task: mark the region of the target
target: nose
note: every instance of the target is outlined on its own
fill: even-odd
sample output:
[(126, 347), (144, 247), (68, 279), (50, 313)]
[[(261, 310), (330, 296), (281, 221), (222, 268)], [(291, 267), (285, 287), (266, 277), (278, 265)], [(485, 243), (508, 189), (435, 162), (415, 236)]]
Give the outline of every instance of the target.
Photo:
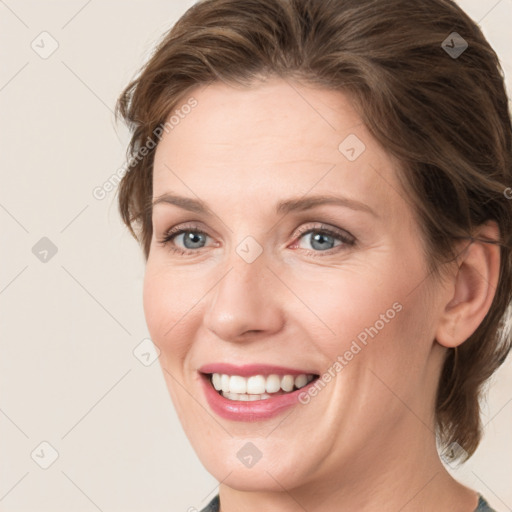
[(235, 253), (230, 260), (227, 271), (207, 297), (207, 303), (203, 321), (206, 328), (212, 332), (220, 339), (231, 342), (240, 342), (258, 338), (266, 338), (280, 330), (284, 322), (284, 313), (280, 299), (283, 291), (278, 289), (282, 285), (269, 268), (263, 254), (250, 264)]

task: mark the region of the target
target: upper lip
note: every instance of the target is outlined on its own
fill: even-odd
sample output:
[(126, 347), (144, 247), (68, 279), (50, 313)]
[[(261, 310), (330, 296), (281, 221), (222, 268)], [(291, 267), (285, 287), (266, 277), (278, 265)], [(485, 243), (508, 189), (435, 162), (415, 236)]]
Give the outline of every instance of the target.
[(200, 367), (199, 372), (206, 374), (211, 374), (215, 373), (231, 375), (236, 375), (246, 377), (256, 375), (268, 375), (272, 374), (283, 375), (299, 375), (303, 374), (310, 375), (319, 375), (314, 371), (273, 365), (261, 364), (248, 364), (239, 366), (228, 363), (210, 363)]

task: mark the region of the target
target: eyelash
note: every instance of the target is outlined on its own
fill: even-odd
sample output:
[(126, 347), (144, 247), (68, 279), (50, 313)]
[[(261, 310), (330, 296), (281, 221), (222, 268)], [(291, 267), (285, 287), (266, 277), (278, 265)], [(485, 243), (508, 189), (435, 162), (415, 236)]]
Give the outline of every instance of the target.
[[(305, 250), (308, 256), (317, 257), (326, 254), (330, 255), (341, 250), (345, 247), (353, 247), (356, 243), (356, 239), (347, 232), (335, 230), (325, 225), (314, 227), (304, 227), (298, 229), (294, 240), (298, 240), (303, 236), (310, 233), (318, 233), (331, 236), (343, 243), (330, 249), (322, 251)], [(164, 233), (164, 237), (156, 242), (162, 246), (167, 247), (172, 239), (183, 233), (187, 233), (191, 232), (197, 234), (208, 236), (208, 234), (201, 230), (195, 225), (184, 226), (172, 228)], [(169, 250), (176, 254), (183, 255), (188, 255), (197, 254), (202, 248), (194, 250), (188, 250), (173, 246), (169, 246)]]

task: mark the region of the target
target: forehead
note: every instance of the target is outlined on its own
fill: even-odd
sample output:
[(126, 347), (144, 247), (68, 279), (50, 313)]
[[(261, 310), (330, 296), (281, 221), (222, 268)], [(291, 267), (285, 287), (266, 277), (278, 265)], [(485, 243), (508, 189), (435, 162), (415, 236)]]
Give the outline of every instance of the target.
[[(259, 198), (270, 198), (273, 193), (282, 195), (285, 190), (291, 194), (305, 194), (310, 190), (319, 193), (342, 191), (346, 195), (389, 210), (395, 208), (404, 196), (396, 176), (397, 162), (385, 152), (364, 126), (348, 95), (337, 91), (308, 87), (280, 79), (272, 79), (265, 83), (243, 88), (236, 88), (220, 83), (199, 87), (182, 100), (183, 105), (192, 97), (197, 103), (193, 109), (184, 109), (179, 122), (163, 136), (156, 150), (154, 169), (153, 192), (154, 197), (170, 191), (221, 195), (228, 200), (230, 188), (236, 188), (242, 202), (250, 198), (251, 193)], [(180, 109), (179, 103), (173, 112)]]

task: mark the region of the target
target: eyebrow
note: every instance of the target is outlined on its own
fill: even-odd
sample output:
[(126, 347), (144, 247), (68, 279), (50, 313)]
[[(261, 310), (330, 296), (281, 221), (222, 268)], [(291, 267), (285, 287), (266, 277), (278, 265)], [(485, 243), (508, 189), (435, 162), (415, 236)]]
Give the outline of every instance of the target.
[[(276, 213), (285, 215), (294, 211), (304, 211), (318, 206), (330, 204), (368, 213), (378, 217), (375, 211), (366, 204), (350, 198), (340, 196), (324, 195), (317, 195), (315, 196), (293, 198), (282, 201), (276, 204)], [(159, 204), (170, 204), (195, 213), (202, 214), (206, 214), (211, 211), (206, 204), (202, 200), (180, 196), (168, 193), (166, 193), (153, 200), (152, 205), (153, 207)]]

